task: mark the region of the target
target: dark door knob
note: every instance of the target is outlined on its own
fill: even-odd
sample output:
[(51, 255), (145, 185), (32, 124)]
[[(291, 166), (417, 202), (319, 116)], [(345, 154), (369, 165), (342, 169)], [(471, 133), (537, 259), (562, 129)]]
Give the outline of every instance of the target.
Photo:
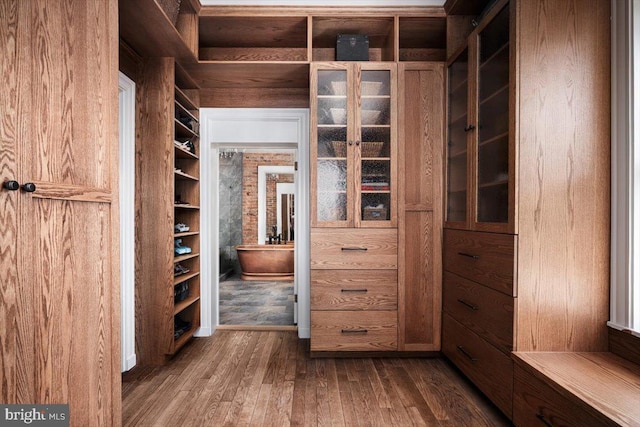
[(36, 185), (33, 183), (25, 183), (21, 187), (24, 192), (29, 192), (29, 193), (37, 191), (36, 190)]
[(6, 190), (14, 191), (18, 190), (20, 186), (18, 182), (14, 180), (10, 180), (3, 182), (3, 188), (8, 189)]

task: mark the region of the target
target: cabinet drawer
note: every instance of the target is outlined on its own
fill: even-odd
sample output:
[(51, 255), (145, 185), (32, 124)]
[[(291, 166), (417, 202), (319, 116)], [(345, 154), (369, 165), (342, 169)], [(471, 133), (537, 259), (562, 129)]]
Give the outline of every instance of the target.
[(311, 270), (311, 310), (397, 310), (397, 270)]
[(513, 346), (513, 326), (514, 298), (461, 277), (449, 272), (444, 272), (443, 299), (443, 309), (464, 326), (473, 331), (506, 353), (512, 352)]
[(511, 296), (517, 296), (514, 284), (516, 244), (517, 237), (513, 235), (453, 230), (446, 229), (444, 233), (444, 269), (463, 277), (480, 283)]
[(530, 373), (516, 363), (514, 369), (513, 424), (519, 427), (537, 426), (541, 427), (550, 426), (617, 426), (618, 424), (600, 415), (587, 405), (578, 400), (572, 400), (559, 393), (546, 382), (542, 380), (535, 375)]
[(397, 349), (397, 311), (311, 311), (311, 351), (391, 351)]
[(509, 357), (452, 318), (446, 312), (443, 316), (443, 330), (442, 349), (444, 354), (466, 375), (475, 383), (477, 387), (481, 390), (510, 418), (512, 413), (513, 361)]
[(311, 233), (311, 269), (397, 269), (397, 256), (398, 250), (396, 229), (313, 229)]

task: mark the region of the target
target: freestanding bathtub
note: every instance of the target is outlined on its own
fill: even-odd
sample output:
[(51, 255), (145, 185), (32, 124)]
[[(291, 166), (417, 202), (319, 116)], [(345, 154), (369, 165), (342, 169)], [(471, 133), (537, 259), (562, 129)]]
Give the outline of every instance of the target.
[(250, 244), (235, 246), (242, 271), (241, 276), (241, 280), (266, 281), (294, 281), (294, 244), (280, 244), (268, 245)]

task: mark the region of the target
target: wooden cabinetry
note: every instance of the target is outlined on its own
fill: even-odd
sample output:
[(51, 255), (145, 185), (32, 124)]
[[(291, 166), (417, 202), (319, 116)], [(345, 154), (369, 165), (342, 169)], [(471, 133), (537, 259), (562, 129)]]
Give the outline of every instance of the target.
[(398, 287), (399, 351), (440, 351), (442, 259), (442, 211), (444, 124), (444, 64), (435, 62), (406, 62), (399, 64), (399, 93), (398, 196), (398, 227), (399, 245), (398, 268)]
[(121, 425), (120, 342), (118, 156), (117, 8), (115, 2), (58, 1), (36, 0), (28, 1), (8, 0), (0, 3), (0, 40), (3, 50), (0, 66), (0, 183), (0, 327), (0, 402), (32, 408), (34, 404), (67, 404), (72, 425)]
[(398, 250), (396, 229), (361, 229), (324, 228), (311, 230), (311, 351), (376, 351), (397, 349), (397, 280)]
[(311, 209), (312, 227), (393, 227), (397, 225), (396, 158), (397, 153), (396, 132), (396, 65), (392, 64), (327, 63), (312, 65), (311, 82), (313, 89), (311, 123), (312, 132), (311, 157), (313, 165), (311, 175)]
[(170, 58), (145, 58), (137, 84), (139, 97), (142, 101), (138, 108), (136, 193), (143, 196), (136, 198), (136, 244), (138, 248), (136, 263), (136, 350), (139, 365), (157, 365), (165, 363), (168, 356), (179, 350), (198, 328), (200, 312), (199, 207), (199, 175), (198, 104), (197, 91), (191, 91), (181, 68)]
[[(609, 230), (609, 73), (606, 58), (609, 54), (609, 21), (608, 2), (556, 2), (542, 13), (541, 1), (498, 1), (448, 63), (448, 126), (446, 212), (444, 243), (443, 351), (510, 417), (512, 404), (477, 371), (488, 357), (501, 373), (513, 374), (509, 351), (604, 351), (607, 347)], [(589, 12), (572, 13), (573, 6), (590, 8)]]

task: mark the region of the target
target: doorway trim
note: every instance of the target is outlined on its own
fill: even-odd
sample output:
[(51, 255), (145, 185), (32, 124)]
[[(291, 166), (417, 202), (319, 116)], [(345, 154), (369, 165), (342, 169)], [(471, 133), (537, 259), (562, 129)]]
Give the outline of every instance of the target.
[(128, 371), (136, 365), (135, 341), (135, 188), (135, 127), (135, 83), (124, 74), (119, 71), (119, 191), (120, 213), (120, 272), (121, 306), (121, 372)]
[(295, 273), (298, 295), (297, 319), (298, 323), (298, 337), (303, 338), (310, 338), (310, 257), (309, 168), (309, 109), (300, 109), (202, 108), (200, 112), (201, 133), (200, 156), (201, 202), (201, 327), (196, 336), (210, 336), (219, 324), (218, 301), (218, 278), (219, 272), (218, 257), (218, 187), (218, 148), (249, 147), (272, 149), (296, 149), (296, 159), (298, 167), (296, 172), (296, 216), (297, 236), (295, 248)]

